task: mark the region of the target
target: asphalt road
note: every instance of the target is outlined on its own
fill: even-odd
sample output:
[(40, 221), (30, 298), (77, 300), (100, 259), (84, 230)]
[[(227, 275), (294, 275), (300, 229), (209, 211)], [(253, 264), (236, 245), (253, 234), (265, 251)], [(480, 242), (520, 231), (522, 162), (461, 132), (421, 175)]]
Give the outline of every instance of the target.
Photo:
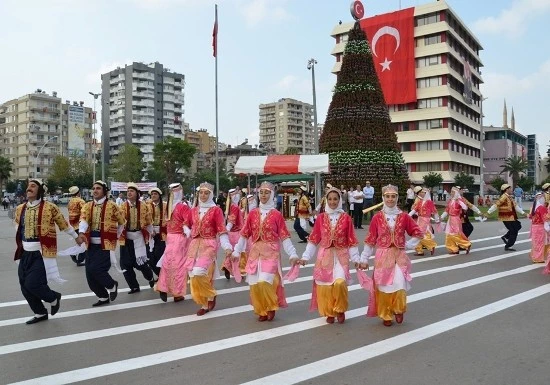
[[(404, 324), (385, 328), (378, 319), (365, 317), (368, 294), (356, 285), (350, 287), (350, 306), (345, 324), (328, 325), (318, 314), (308, 312), (311, 289), (311, 266), (302, 269), (298, 280), (285, 286), (289, 307), (278, 312), (274, 321), (260, 323), (250, 310), (247, 286), (223, 279), (215, 281), (219, 293), (216, 310), (202, 317), (195, 316), (197, 307), (189, 297), (185, 301), (162, 303), (141, 276), (142, 292), (129, 296), (122, 274), (115, 277), (121, 283), (118, 299), (108, 307), (92, 308), (95, 297), (87, 287), (83, 267), (78, 267), (68, 258), (58, 258), (61, 274), (69, 282), (51, 287), (63, 293), (60, 313), (37, 325), (23, 324), (32, 314), (19, 289), (16, 264), (11, 261), (15, 245), (13, 227), (5, 212), (0, 211), (0, 332), (0, 383), (57, 384), (79, 382), (94, 384), (294, 384), (457, 384), (548, 384), (550, 371), (550, 336), (548, 329), (550, 314), (550, 277), (541, 274), (544, 265), (530, 262), (529, 220), (525, 219), (516, 247), (517, 252), (505, 252), (501, 239), (504, 227), (500, 222), (474, 223), (473, 246), (470, 255), (449, 256), (445, 250), (441, 233), (435, 237), (439, 245), (434, 256), (413, 257), (413, 280)], [(70, 246), (72, 242), (65, 234), (59, 234), (60, 249)], [(300, 254), (305, 248), (293, 234), (293, 240)], [(366, 234), (366, 229), (357, 231), (361, 241)]]

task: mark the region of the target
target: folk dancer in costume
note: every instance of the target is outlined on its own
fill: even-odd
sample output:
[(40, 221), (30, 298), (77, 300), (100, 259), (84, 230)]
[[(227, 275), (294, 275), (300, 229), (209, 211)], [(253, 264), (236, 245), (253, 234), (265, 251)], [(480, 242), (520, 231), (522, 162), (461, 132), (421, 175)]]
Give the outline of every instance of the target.
[(144, 202), (139, 200), (140, 190), (136, 184), (131, 182), (127, 184), (127, 200), (119, 208), (126, 222), (125, 228), (119, 238), (120, 248), (120, 262), (124, 277), (130, 289), (129, 294), (140, 292), (140, 286), (137, 280), (134, 268), (140, 271), (148, 282), (152, 289), (155, 283), (153, 272), (149, 264), (148, 265), (147, 246), (150, 237), (153, 231), (151, 214), (148, 205)]
[[(257, 196), (249, 193), (246, 197), (246, 202), (244, 203), (243, 220), (243, 224), (245, 223), (246, 219), (251, 211), (252, 211), (258, 207)], [(241, 276), (246, 276), (246, 272), (247, 256), (249, 253), (252, 245), (250, 239), (246, 242), (246, 248), (245, 252), (242, 252), (240, 257), (239, 266), (241, 272)]]
[[(244, 217), (239, 206), (241, 199), (241, 191), (235, 188), (228, 191), (228, 201), (226, 207), (227, 207), (225, 215), (226, 219), (226, 228), (228, 232), (229, 241), (232, 247), (233, 248), (237, 243), (240, 237), (240, 232), (244, 223)], [(232, 271), (231, 262), (231, 256), (227, 256), (224, 261), (223, 269), (226, 279), (230, 279), (231, 269)]]
[(79, 227), (79, 237), (76, 242), (80, 245), (85, 242), (88, 247), (85, 264), (87, 283), (99, 300), (91, 306), (101, 306), (115, 300), (118, 293), (118, 282), (113, 279), (109, 273), (112, 263), (116, 265), (115, 251), (118, 237), (123, 231), (125, 220), (116, 203), (108, 199), (108, 188), (105, 182), (98, 180), (92, 185), (92, 201), (85, 204), (81, 212)]
[[(220, 242), (226, 256), (231, 255), (232, 249), (225, 226), (222, 209), (213, 201), (214, 191), (214, 185), (205, 182), (200, 184), (198, 194), (198, 205), (192, 209), (189, 218), (189, 226), (184, 226), (184, 230), (191, 238), (185, 257), (185, 268), (189, 273), (192, 298), (200, 307), (196, 314), (202, 316), (215, 308), (217, 292), (213, 286), (213, 280), (219, 276), (216, 262), (218, 247)], [(217, 238), (219, 235), (219, 243)]]
[[(359, 268), (368, 268), (368, 258), (373, 254), (376, 247), (373, 278), (375, 287), (375, 296), (372, 307), (369, 303), (369, 316), (377, 316), (382, 319), (385, 326), (391, 326), (394, 316), (397, 323), (402, 323), (407, 309), (406, 291), (410, 290), (411, 273), (411, 262), (404, 249), (414, 249), (423, 237), (424, 233), (407, 213), (402, 212), (397, 206), (398, 194), (398, 188), (392, 185), (388, 185), (382, 188), (383, 206), (382, 210), (373, 216), (365, 241), (365, 247), (362, 253)], [(414, 237), (405, 242), (405, 233), (412, 237)]]
[(546, 183), (542, 185), (542, 190), (544, 194), (545, 199), (545, 203), (546, 207), (550, 207), (550, 183)]
[(22, 293), (34, 314), (33, 318), (29, 319), (25, 324), (33, 324), (48, 319), (48, 312), (41, 301), (51, 303), (51, 316), (56, 314), (60, 307), (61, 294), (50, 289), (48, 285), (48, 280), (63, 281), (60, 277), (56, 261), (57, 251), (57, 235), (55, 226), (75, 239), (77, 235), (73, 228), (68, 224), (57, 206), (44, 200), (46, 185), (39, 179), (30, 179), (26, 191), (27, 202), (16, 207), (14, 219), (17, 226), (16, 235), (17, 248), (13, 259), (18, 262), (18, 276)]
[[(533, 263), (545, 263), (547, 257), (550, 249), (548, 235), (549, 235), (546, 229), (544, 228), (550, 226), (550, 216), (548, 210), (545, 205), (544, 193), (540, 192), (536, 194), (532, 209), (529, 217), (532, 222), (530, 236), (532, 242), (532, 246), (530, 254)], [(548, 222), (548, 226), (544, 224)]]
[(498, 209), (498, 217), (503, 223), (508, 231), (505, 235), (501, 237), (501, 238), (505, 244), (505, 251), (516, 251), (512, 247), (516, 241), (518, 233), (522, 226), (518, 218), (518, 214), (526, 215), (522, 208), (516, 205), (515, 201), (512, 194), (512, 187), (508, 184), (503, 184), (501, 187), (501, 197), (491, 206), (486, 214), (490, 214)]
[(149, 206), (149, 210), (151, 213), (153, 229), (148, 250), (149, 265), (158, 278), (160, 275), (160, 269), (157, 265), (165, 250), (166, 244), (167, 232), (166, 219), (165, 219), (167, 211), (167, 203), (162, 201), (162, 192), (163, 191), (156, 187), (149, 190), (150, 200), (147, 202)]
[(357, 239), (354, 230), (353, 219), (342, 209), (342, 197), (340, 191), (331, 187), (327, 190), (324, 200), (326, 204), (323, 212), (319, 214), (309, 238), (305, 251), (299, 261), (291, 260), (291, 264), (298, 263), (305, 265), (315, 253), (318, 246), (317, 258), (313, 272), (313, 290), (310, 311), (318, 310), (320, 315), (326, 318), (327, 323), (332, 324), (337, 319), (338, 323), (345, 323), (345, 313), (348, 309), (348, 286), (352, 281), (349, 269), (350, 260), (355, 263), (360, 263)]
[(179, 302), (183, 300), (186, 293), (187, 279), (187, 271), (184, 265), (189, 238), (184, 232), (185, 225), (189, 230), (189, 216), (191, 209), (188, 205), (182, 202), (183, 189), (180, 183), (174, 183), (169, 186), (170, 190), (170, 194), (167, 204), (167, 209), (164, 213), (165, 217), (163, 220), (167, 227), (166, 247), (162, 257), (162, 265), (156, 289), (160, 294), (161, 301), (167, 302), (168, 294), (173, 296), (175, 302)]
[(299, 195), (299, 199), (296, 208), (294, 228), (300, 239), (300, 243), (306, 243), (309, 235), (307, 231), (307, 225), (310, 217), (311, 209), (311, 205), (308, 197), (307, 190), (306, 186), (300, 186), (300, 189), (298, 191)]
[[(69, 193), (71, 197), (68, 204), (68, 209), (69, 223), (75, 231), (78, 231), (80, 219), (81, 211), (86, 202), (81, 198), (80, 190), (78, 186), (73, 186), (69, 188)], [(81, 253), (77, 255), (71, 255), (71, 259), (79, 266), (85, 266), (85, 261), (86, 253)]]
[(415, 256), (424, 256), (424, 249), (430, 250), (431, 255), (433, 255), (437, 244), (434, 239), (434, 235), (432, 231), (431, 220), (433, 215), (436, 223), (440, 222), (439, 216), (431, 197), (428, 189), (417, 186), (413, 188), (417, 198), (412, 205), (412, 211), (408, 214), (412, 217), (416, 215), (418, 217), (416, 221), (417, 224), (424, 233), (424, 237), (415, 248)]
[(468, 238), (473, 233), (474, 228), (469, 218), (468, 214), (468, 210), (471, 210), (482, 217), (482, 214), (478, 207), (469, 201), (464, 197), (464, 192), (466, 192), (469, 190), (459, 187), (461, 186), (455, 186), (460, 192), (460, 200), (465, 204), (467, 208), (462, 210), (461, 218), (462, 224), (462, 228), (464, 235)]
[(296, 250), (292, 243), (283, 216), (275, 207), (274, 197), (275, 193), (275, 186), (268, 182), (263, 182), (259, 188), (259, 194), (260, 202), (259, 207), (250, 212), (241, 231), (241, 236), (233, 252), (233, 258), (237, 259), (245, 249), (247, 240), (251, 242), (251, 248), (249, 253), (246, 267), (247, 281), (250, 287), (250, 298), (254, 311), (259, 317), (259, 321), (272, 321), (277, 310), (281, 307), (287, 307), (282, 278), (280, 255), (281, 243), (287, 255), (293, 260), (298, 260)]
[(468, 255), (472, 244), (463, 232), (462, 223), (462, 216), (463, 210), (467, 210), (468, 206), (461, 199), (460, 189), (454, 186), (451, 190), (451, 198), (448, 202), (445, 211), (441, 216), (441, 220), (445, 220), (449, 216), (445, 229), (445, 245), (449, 254), (453, 254), (458, 255), (460, 250), (465, 250)]

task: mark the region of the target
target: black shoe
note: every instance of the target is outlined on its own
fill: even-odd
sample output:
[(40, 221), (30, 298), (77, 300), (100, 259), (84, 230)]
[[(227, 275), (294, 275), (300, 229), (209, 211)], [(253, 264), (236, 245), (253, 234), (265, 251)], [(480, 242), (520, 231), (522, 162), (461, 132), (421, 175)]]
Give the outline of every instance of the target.
[(99, 300), (95, 303), (91, 305), (94, 307), (96, 307), (104, 305), (109, 304), (110, 301), (108, 299), (106, 300)]
[(150, 288), (153, 288), (156, 282), (156, 281), (157, 280), (153, 279), (149, 281), (149, 284)]
[(508, 239), (504, 236), (501, 237), (501, 238), (504, 243), (506, 244), (508, 241)]
[(71, 259), (74, 263), (77, 263), (77, 256), (75, 255), (70, 255)]
[(167, 293), (165, 292), (160, 292), (160, 298), (163, 302), (167, 302)]
[(127, 293), (129, 294), (133, 294), (139, 292), (140, 292), (140, 288), (139, 287), (137, 288), (133, 288)]
[(79, 262), (77, 262), (77, 266), (85, 266), (85, 262), (83, 261)]
[(45, 314), (41, 316), (36, 316), (27, 321), (26, 320), (26, 324), (31, 325), (29, 324), (34, 324), (43, 321), (48, 320), (48, 314)]
[(230, 272), (228, 269), (224, 267), (223, 269), (225, 278), (228, 280), (230, 280), (231, 277)]
[(114, 301), (117, 297), (118, 293), (118, 283), (116, 280), (114, 285), (115, 291), (113, 292), (109, 292), (109, 297), (110, 301)]
[(365, 229), (361, 226), (359, 227), (357, 228), (359, 229)]
[(52, 305), (51, 310), (51, 314), (52, 316), (55, 315), (58, 311), (60, 307), (61, 294), (60, 293), (56, 293), (56, 297), (57, 301), (56, 305)]
[(505, 247), (505, 251), (516, 251), (516, 249), (509, 247)]

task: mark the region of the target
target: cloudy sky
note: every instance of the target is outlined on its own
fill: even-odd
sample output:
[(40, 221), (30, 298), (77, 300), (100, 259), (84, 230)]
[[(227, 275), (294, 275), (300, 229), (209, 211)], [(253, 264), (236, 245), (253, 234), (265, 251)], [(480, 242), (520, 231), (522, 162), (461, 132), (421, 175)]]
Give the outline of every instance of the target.
[[(3, 36), (0, 40), (0, 102), (29, 93), (40, 87), (50, 93), (54, 89), (62, 99), (82, 100), (91, 107), (93, 98), (87, 92), (100, 92), (100, 74), (134, 61), (149, 62), (157, 61), (174, 71), (186, 74), (184, 118), (194, 130), (204, 128), (214, 134), (214, 61), (211, 44), (215, 0), (0, 0)], [(331, 72), (335, 59), (330, 53), (334, 45), (330, 33), (339, 20), (350, 21), (349, 0), (218, 0), (219, 18), (218, 48), (220, 141), (235, 145), (247, 139), (254, 144), (258, 142), (258, 105), (286, 97), (312, 101), (311, 74), (306, 65), (309, 58), (317, 59), (316, 78), (319, 123), (324, 121), (336, 78)], [(517, 130), (525, 135), (536, 133), (543, 157), (550, 142), (550, 125), (546, 119), (550, 86), (550, 44), (548, 39), (550, 8), (550, 0), (447, 0), (449, 4), (480, 40), (485, 50), (481, 51), (483, 84), (485, 125), (502, 125), (502, 110), (505, 99), (510, 113), (514, 109)], [(364, 0), (365, 14), (369, 16), (427, 3), (422, 0)]]

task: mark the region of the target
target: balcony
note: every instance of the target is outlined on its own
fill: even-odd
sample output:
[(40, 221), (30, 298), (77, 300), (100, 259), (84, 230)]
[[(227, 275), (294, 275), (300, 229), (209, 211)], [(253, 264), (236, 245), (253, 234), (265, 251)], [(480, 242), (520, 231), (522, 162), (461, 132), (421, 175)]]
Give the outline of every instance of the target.
[(154, 98), (154, 92), (152, 91), (134, 91), (132, 94), (132, 96), (138, 97), (149, 98)]
[(141, 88), (154, 89), (154, 85), (153, 82), (133, 82), (132, 85), (134, 90), (138, 88)]
[(133, 72), (132, 75), (133, 78), (137, 79), (154, 80), (154, 74), (149, 72)]
[(110, 79), (110, 85), (112, 85), (118, 83), (122, 81), (123, 83), (125, 80), (125, 75), (121, 74), (118, 74), (120, 75), (114, 77)]

